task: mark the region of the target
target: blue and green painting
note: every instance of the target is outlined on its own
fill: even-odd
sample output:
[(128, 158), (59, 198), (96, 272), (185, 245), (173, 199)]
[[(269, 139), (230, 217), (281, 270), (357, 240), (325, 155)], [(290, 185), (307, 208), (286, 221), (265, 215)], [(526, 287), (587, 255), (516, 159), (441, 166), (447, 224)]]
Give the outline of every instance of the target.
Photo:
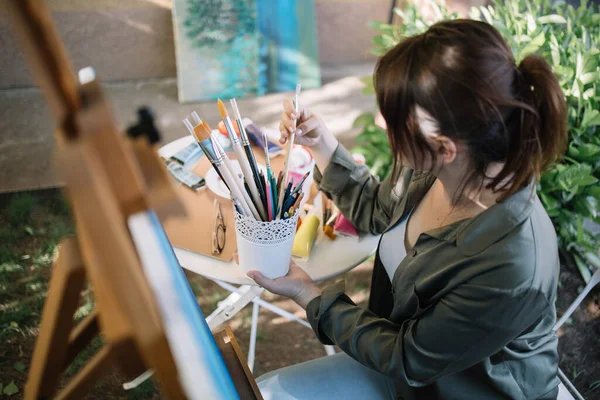
[(179, 102), (189, 102), (225, 98), (254, 96), (272, 92), (293, 90), (298, 82), (305, 88), (319, 87), (321, 80), (319, 65), (314, 0), (173, 0), (173, 21), (175, 36), (178, 76)]

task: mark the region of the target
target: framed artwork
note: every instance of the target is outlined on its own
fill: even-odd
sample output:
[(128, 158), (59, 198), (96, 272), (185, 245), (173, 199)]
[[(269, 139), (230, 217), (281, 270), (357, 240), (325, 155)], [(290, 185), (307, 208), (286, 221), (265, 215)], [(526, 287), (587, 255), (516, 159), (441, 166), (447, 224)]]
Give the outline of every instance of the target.
[(179, 102), (190, 102), (262, 95), (268, 92), (291, 91), (299, 83), (306, 89), (319, 87), (321, 81), (319, 64), (314, 0), (173, 0), (173, 20), (177, 65)]

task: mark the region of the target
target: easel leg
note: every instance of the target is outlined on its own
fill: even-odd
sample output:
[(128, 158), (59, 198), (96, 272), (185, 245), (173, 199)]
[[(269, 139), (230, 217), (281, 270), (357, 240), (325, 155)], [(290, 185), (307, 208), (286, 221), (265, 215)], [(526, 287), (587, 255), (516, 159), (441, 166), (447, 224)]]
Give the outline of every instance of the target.
[(70, 334), (67, 352), (64, 364), (65, 368), (71, 363), (76, 356), (78, 354), (84, 349), (99, 332), (97, 312), (95, 309), (77, 325)]
[(77, 308), (85, 277), (84, 268), (77, 239), (72, 238), (64, 240), (60, 245), (58, 258), (54, 266), (53, 274), (50, 282), (47, 300), (44, 305), (39, 334), (36, 343), (27, 383), (25, 389), (25, 399), (48, 398), (52, 397), (65, 364), (69, 335), (73, 325), (73, 316)]
[(113, 349), (109, 346), (105, 345), (96, 353), (92, 359), (88, 361), (85, 365), (58, 395), (55, 399), (66, 400), (75, 400), (82, 399), (89, 391), (97, 381), (109, 368), (113, 361)]

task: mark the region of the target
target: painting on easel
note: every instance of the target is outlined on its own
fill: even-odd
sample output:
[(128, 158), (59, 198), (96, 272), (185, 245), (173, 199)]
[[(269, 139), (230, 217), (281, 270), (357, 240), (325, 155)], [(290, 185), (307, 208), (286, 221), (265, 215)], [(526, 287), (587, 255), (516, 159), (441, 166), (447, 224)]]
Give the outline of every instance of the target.
[(268, 92), (290, 91), (299, 83), (305, 88), (314, 88), (320, 86), (320, 77), (314, 0), (173, 0), (173, 19), (177, 64), (179, 102), (187, 102), (262, 95)]
[(153, 211), (143, 211), (128, 217), (129, 229), (146, 277), (153, 292), (164, 326), (167, 340), (171, 349), (183, 389), (190, 399), (212, 398), (217, 399), (240, 399), (222, 356), (212, 335), (181, 267), (176, 257), (158, 218)]

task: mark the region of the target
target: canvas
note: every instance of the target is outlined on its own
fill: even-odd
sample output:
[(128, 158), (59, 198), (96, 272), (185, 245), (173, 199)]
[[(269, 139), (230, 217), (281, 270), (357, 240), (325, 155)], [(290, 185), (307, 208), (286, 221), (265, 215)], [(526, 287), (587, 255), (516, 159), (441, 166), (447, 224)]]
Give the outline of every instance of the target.
[(317, 31), (314, 0), (257, 0), (258, 24), (261, 36), (260, 59), (260, 74), (261, 84), (259, 89), (270, 92), (293, 91), (297, 83), (301, 84), (303, 89), (320, 87), (321, 81), (318, 52)]
[(201, 399), (238, 400), (239, 396), (216, 343), (210, 331), (199, 306), (160, 222), (153, 211), (143, 211), (129, 217), (128, 226), (144, 271), (157, 303), (167, 338), (177, 367), (179, 379), (188, 398), (193, 399)]

